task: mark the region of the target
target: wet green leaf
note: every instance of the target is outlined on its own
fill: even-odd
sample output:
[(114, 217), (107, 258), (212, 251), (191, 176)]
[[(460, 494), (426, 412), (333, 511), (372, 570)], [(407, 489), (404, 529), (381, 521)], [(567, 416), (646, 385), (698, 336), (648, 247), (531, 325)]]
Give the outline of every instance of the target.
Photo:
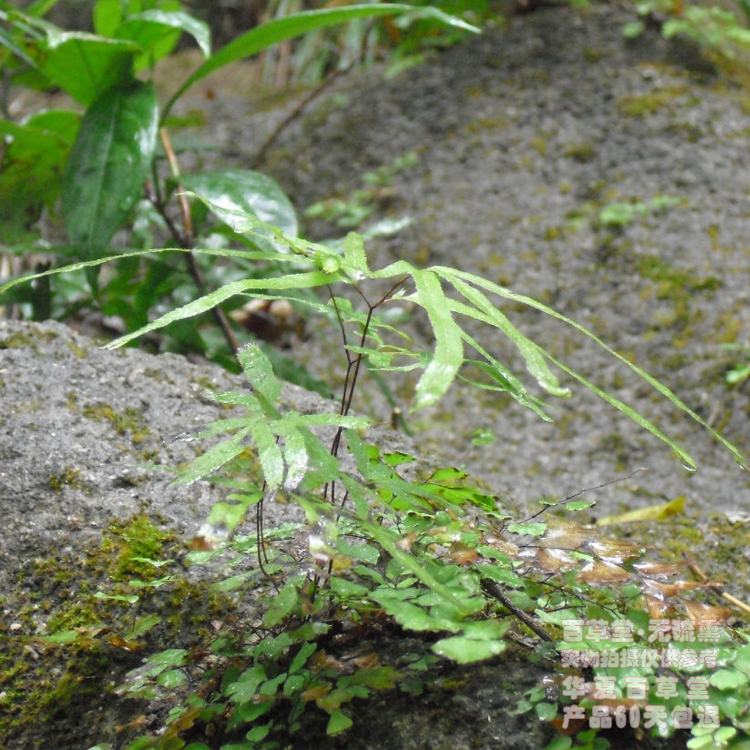
[(453, 318), (450, 305), (444, 294), (439, 278), (431, 271), (412, 269), (411, 274), (416, 286), (416, 294), (412, 297), (416, 303), (423, 307), (429, 317), (435, 339), (434, 351), (429, 363), (416, 386), (414, 409), (418, 409), (435, 404), (452, 384), (464, 359), (463, 343), (461, 330)]
[(9, 136), (0, 164), (0, 226), (4, 243), (8, 244), (24, 239), (28, 229), (39, 217), (44, 206), (53, 211), (60, 192), (62, 180), (62, 166), (66, 161), (76, 136), (81, 118), (79, 113), (60, 110), (53, 110), (32, 115), (22, 125), (0, 119), (0, 134)]
[(317, 647), (315, 643), (307, 643), (302, 645), (299, 651), (294, 658), (289, 668), (289, 674), (294, 674), (300, 670), (304, 665), (309, 657), (316, 651)]
[(545, 721), (551, 721), (557, 714), (557, 704), (555, 704), (544, 702), (540, 702), (535, 705), (535, 710), (540, 720)]
[(158, 114), (156, 98), (152, 87), (148, 83), (134, 82), (127, 86), (107, 91), (91, 105), (84, 116), (63, 177), (62, 194), (62, 207), (70, 241), (81, 248), (84, 255), (102, 254), (115, 232), (120, 228), (140, 195), (155, 152)]
[(132, 640), (147, 632), (160, 623), (162, 619), (160, 615), (154, 614), (146, 615), (137, 618), (133, 627), (125, 636), (126, 640)]
[(291, 580), (286, 583), (272, 600), (264, 619), (264, 623), (266, 627), (273, 627), (280, 624), (299, 605), (300, 599), (298, 588), (299, 582), (295, 580)]
[(121, 595), (107, 594), (101, 591), (97, 591), (95, 595), (96, 598), (106, 600), (119, 601), (130, 604), (134, 604), (140, 600), (140, 595)]
[(252, 743), (257, 743), (262, 741), (269, 733), (274, 726), (274, 722), (269, 722), (263, 725), (253, 727), (246, 735), (247, 740)]
[(284, 478), (284, 459), (276, 437), (266, 422), (261, 419), (255, 419), (251, 428), (253, 439), (258, 450), (258, 454), (261, 465), (263, 477), (267, 486), (268, 491), (272, 491), (281, 486)]
[(204, 56), (209, 57), (211, 53), (210, 30), (206, 23), (187, 13), (180, 11), (167, 11), (152, 9), (132, 15), (115, 30), (117, 38), (135, 41), (143, 50), (144, 63), (151, 65), (171, 51), (183, 31), (193, 37)]
[(156, 681), (158, 685), (170, 689), (176, 688), (185, 683), (187, 677), (185, 673), (179, 670), (170, 670), (162, 673), (158, 676)]
[(484, 660), (504, 652), (507, 644), (501, 640), (477, 640), (461, 635), (442, 639), (434, 644), (431, 649), (441, 656), (449, 658), (458, 663), (463, 664)]
[(353, 280), (359, 280), (365, 277), (369, 270), (364, 245), (363, 237), (357, 233), (351, 232), (346, 237), (344, 245), (344, 253), (345, 261), (348, 267), (347, 270)]
[(253, 343), (248, 345), (240, 350), (237, 355), (244, 372), (254, 391), (261, 395), (271, 403), (275, 402), (281, 394), (282, 386), (275, 375), (270, 361), (259, 345)]
[(84, 106), (88, 106), (108, 91), (113, 91), (126, 85), (132, 74), (133, 60), (140, 47), (132, 41), (110, 39), (83, 32), (65, 32), (51, 28), (48, 35), (47, 45), (49, 54), (45, 56), (40, 66), (41, 71), (54, 83)]
[(228, 440), (218, 444), (193, 460), (187, 468), (181, 473), (178, 481), (182, 484), (189, 484), (207, 476), (240, 454), (246, 447), (243, 442), (244, 438), (251, 432), (251, 427), (248, 426)]
[(236, 227), (236, 217), (255, 217), (262, 222), (278, 227), (287, 235), (294, 236), (298, 235), (298, 224), (295, 210), (290, 200), (275, 180), (259, 172), (237, 169), (198, 172), (180, 177), (181, 184), (207, 202), (210, 209), (222, 220)]
[(261, 684), (266, 680), (266, 673), (263, 665), (256, 665), (246, 670), (235, 680), (226, 685), (224, 689), (225, 696), (235, 703), (246, 703), (252, 700)]
[[(295, 273), (276, 278), (246, 279), (226, 284), (215, 291), (167, 313), (156, 320), (138, 330), (107, 344), (105, 348), (115, 349), (150, 331), (160, 329), (174, 322), (192, 317), (212, 309), (228, 299), (248, 291), (262, 289), (293, 289), (297, 290), (318, 287), (337, 279), (319, 271), (306, 273)], [(0, 291), (13, 286), (12, 282), (3, 287)]]
[(370, 590), (366, 587), (338, 577), (333, 577), (330, 581), (331, 590), (342, 598), (360, 597), (359, 598), (367, 597)]
[(569, 389), (561, 387), (557, 378), (550, 369), (545, 360), (545, 355), (540, 346), (523, 335), (508, 319), (481, 291), (454, 274), (442, 274), (473, 306), (460, 305), (452, 302), (453, 309), (466, 315), (487, 323), (501, 331), (515, 344), (525, 359), (528, 371), (547, 392), (558, 397), (570, 397)]
[(113, 37), (116, 30), (122, 20), (123, 14), (123, 5), (120, 0), (96, 0), (93, 7), (92, 16), (94, 30), (97, 35), (104, 37)]
[(596, 501), (591, 499), (586, 500), (580, 500), (572, 501), (565, 503), (565, 509), (572, 511), (577, 511), (584, 510), (596, 505)]

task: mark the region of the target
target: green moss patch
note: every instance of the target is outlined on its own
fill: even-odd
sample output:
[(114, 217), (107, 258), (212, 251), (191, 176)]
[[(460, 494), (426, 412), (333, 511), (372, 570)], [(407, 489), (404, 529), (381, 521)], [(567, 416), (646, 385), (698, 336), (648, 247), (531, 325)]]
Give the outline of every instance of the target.
[(139, 666), (147, 656), (177, 643), (184, 648), (199, 647), (213, 638), (212, 622), (227, 617), (230, 605), (207, 584), (188, 582), (175, 562), (186, 550), (174, 534), (163, 530), (156, 521), (142, 514), (113, 522), (100, 541), (93, 541), (82, 549), (52, 550), (48, 556), (20, 561), (14, 584), (0, 602), (7, 616), (0, 619), (0, 638), (6, 646), (0, 654), (0, 747), (35, 748), (77, 748), (93, 746), (98, 741), (124, 740), (137, 726), (127, 727), (142, 711), (139, 703), (119, 699), (114, 691), (126, 672)]
[(127, 407), (122, 413), (116, 412), (109, 404), (97, 403), (86, 407), (82, 412), (83, 416), (98, 421), (106, 421), (112, 424), (119, 435), (130, 433), (132, 443), (137, 446), (152, 434), (141, 414), (135, 408)]

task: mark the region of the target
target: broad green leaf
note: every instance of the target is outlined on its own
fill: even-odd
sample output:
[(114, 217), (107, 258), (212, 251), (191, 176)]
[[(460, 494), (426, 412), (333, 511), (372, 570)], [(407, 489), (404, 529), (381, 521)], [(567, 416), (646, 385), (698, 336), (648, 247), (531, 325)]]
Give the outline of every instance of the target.
[(264, 617), (263, 621), (265, 626), (270, 628), (280, 624), (300, 603), (300, 595), (298, 590), (299, 582), (293, 579), (286, 583), (274, 597), (269, 608)]
[(557, 704), (545, 702), (540, 702), (535, 705), (535, 711), (540, 720), (547, 722), (552, 721), (556, 716), (558, 712)]
[(715, 672), (710, 675), (709, 680), (710, 684), (722, 690), (737, 690), (748, 683), (748, 675), (741, 672), (735, 669), (722, 669)]
[(113, 37), (116, 30), (122, 20), (123, 14), (123, 5), (121, 0), (97, 0), (94, 5), (92, 16), (94, 30), (97, 35), (105, 37)]
[(30, 227), (38, 218), (44, 205), (52, 211), (60, 192), (62, 177), (62, 166), (66, 161), (77, 133), (81, 117), (78, 113), (60, 110), (52, 110), (34, 115), (21, 125), (0, 119), (0, 134), (10, 135), (0, 166), (0, 228), (4, 243), (21, 241)]
[(372, 522), (361, 520), (359, 521), (377, 543), (381, 545), (390, 555), (394, 559), (402, 565), (404, 569), (410, 572), (427, 587), (442, 597), (445, 602), (451, 604), (456, 610), (465, 614), (471, 613), (465, 602), (461, 601), (448, 587), (438, 581), (417, 557), (404, 552), (398, 545), (400, 537), (394, 538), (392, 531)]
[(317, 647), (315, 643), (307, 643), (302, 645), (302, 646), (290, 665), (288, 671), (289, 675), (296, 673), (302, 668), (309, 657), (316, 651)]
[(95, 598), (106, 600), (118, 601), (130, 604), (134, 604), (139, 601), (140, 597), (139, 595), (110, 595), (105, 593), (101, 591), (95, 593)]
[(101, 254), (115, 233), (123, 223), (140, 195), (153, 158), (156, 144), (158, 113), (155, 94), (150, 84), (134, 82), (127, 86), (106, 92), (94, 102), (85, 114), (68, 162), (63, 179), (62, 202), (63, 212), (71, 243), (81, 248), (84, 254)]
[(256, 54), (278, 43), (320, 28), (340, 24), (358, 18), (372, 18), (402, 13), (412, 9), (410, 5), (382, 3), (384, 4), (356, 5), (340, 8), (327, 8), (319, 10), (305, 11), (269, 21), (258, 26), (243, 34), (219, 50), (191, 75), (172, 97), (165, 107), (163, 118), (167, 115), (178, 98), (194, 83), (228, 64)]
[(438, 276), (430, 270), (424, 271), (412, 269), (411, 274), (417, 287), (412, 299), (426, 310), (436, 340), (434, 350), (431, 360), (416, 386), (414, 410), (432, 405), (438, 401), (453, 382), (464, 358), (462, 334), (460, 329), (453, 319), (449, 303), (445, 296)]
[[(258, 743), (262, 742), (276, 724), (272, 721), (262, 725), (256, 725), (246, 733), (245, 738), (251, 743), (249, 747), (255, 747), (257, 742)], [(227, 748), (226, 744), (224, 747)]]
[(469, 621), (463, 624), (463, 629), (464, 635), (475, 640), (495, 640), (503, 638), (512, 623), (510, 619), (501, 620), (489, 619), (485, 620)]
[(590, 508), (596, 504), (596, 501), (592, 499), (588, 499), (586, 500), (581, 500), (573, 501), (565, 503), (565, 509), (572, 511), (578, 511)]
[(220, 538), (232, 535), (239, 524), (244, 520), (248, 507), (257, 504), (263, 497), (262, 492), (258, 491), (253, 495), (239, 496), (235, 494), (228, 496), (227, 502), (219, 501), (213, 505), (202, 527), (206, 532), (203, 536)]
[(139, 50), (138, 45), (133, 42), (125, 40), (113, 40), (83, 32), (71, 32), (49, 31), (47, 43), (49, 53), (40, 65), (41, 72), (72, 97), (85, 106), (89, 105), (101, 96), (104, 92), (126, 85), (131, 75), (134, 56)]
[(144, 634), (160, 623), (162, 620), (161, 616), (157, 614), (149, 614), (137, 618), (132, 628), (125, 636), (126, 640), (132, 640)]
[(442, 639), (432, 646), (432, 650), (441, 656), (448, 658), (458, 663), (464, 664), (484, 660), (504, 652), (506, 645), (505, 641), (499, 640), (475, 640), (466, 636), (460, 635)]
[[(154, 62), (169, 53), (178, 39), (181, 32), (186, 32), (194, 38), (204, 56), (208, 58), (211, 54), (210, 29), (204, 22), (189, 14), (181, 11), (167, 11), (152, 9), (128, 17), (116, 30), (116, 37), (134, 41), (149, 54), (155, 53), (151, 62)], [(166, 43), (160, 48), (158, 43), (166, 39)]]
[(296, 236), (298, 232), (298, 224), (295, 210), (290, 200), (275, 180), (259, 172), (237, 169), (226, 169), (200, 172), (182, 176), (180, 180), (181, 184), (199, 196), (219, 218), (225, 221), (227, 216), (248, 215), (256, 217), (262, 222), (279, 227), (285, 234)]
[(369, 590), (367, 587), (360, 585), (339, 577), (332, 577), (329, 582), (331, 589), (338, 597), (345, 598), (355, 597), (358, 598), (367, 598), (369, 594)]
[(527, 522), (525, 523), (512, 523), (508, 525), (508, 532), (514, 534), (518, 534), (536, 536), (540, 536), (547, 530), (547, 524), (542, 522)]
[(173, 689), (178, 687), (184, 683), (187, 679), (186, 674), (180, 670), (169, 670), (159, 675), (156, 680), (157, 684), (168, 689)]
[(399, 624), (405, 628), (416, 631), (443, 631), (456, 632), (461, 629), (460, 623), (453, 621), (434, 617), (430, 611), (411, 602), (399, 600), (388, 595), (389, 592), (376, 590), (370, 595), (373, 599), (382, 605), (387, 613), (396, 619)]
[(60, 631), (52, 635), (43, 637), (43, 641), (46, 642), (56, 644), (63, 644), (72, 643), (81, 638), (82, 638), (82, 634), (77, 630), (66, 630), (64, 631)]

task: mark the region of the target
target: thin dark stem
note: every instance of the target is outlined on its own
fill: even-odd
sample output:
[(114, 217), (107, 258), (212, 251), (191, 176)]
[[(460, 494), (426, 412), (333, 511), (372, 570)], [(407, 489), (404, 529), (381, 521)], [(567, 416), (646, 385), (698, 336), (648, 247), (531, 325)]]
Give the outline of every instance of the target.
[[(595, 486), (583, 488), (576, 492), (566, 497), (559, 503), (555, 503), (555, 505), (562, 505), (589, 492), (595, 491), (630, 479), (637, 474), (648, 470), (645, 468), (639, 468), (626, 477), (614, 479)], [(534, 514), (520, 522), (525, 523), (534, 519), (545, 513), (548, 508), (553, 507), (552, 505), (547, 505)]]
[[(347, 369), (343, 386), (339, 413), (344, 417), (350, 412), (364, 356), (361, 351), (353, 359), (348, 347), (348, 340), (345, 323), (332, 289), (328, 284), (328, 289), (340, 329), (347, 363)], [(359, 343), (360, 348), (364, 348), (368, 337), (373, 315), (376, 309), (386, 302), (404, 282), (405, 278), (401, 278), (390, 287), (375, 303), (371, 303), (358, 286), (353, 286), (368, 307), (367, 317), (363, 325)], [(344, 427), (339, 427), (334, 436), (331, 446), (330, 452), (332, 456), (337, 457), (344, 431)], [(335, 503), (335, 482), (330, 482), (325, 486), (323, 495), (325, 499), (329, 499), (331, 503)], [(346, 503), (348, 492), (342, 500), (341, 507)]]
[(518, 619), (543, 640), (547, 642), (552, 642), (553, 638), (543, 629), (541, 625), (537, 622), (524, 611), (515, 606), (496, 583), (487, 579), (483, 579), (481, 585), (485, 591), (496, 599)]
[[(362, 362), (365, 355), (360, 351), (353, 359), (348, 347), (348, 339), (345, 324), (331, 287), (327, 286), (338, 322), (342, 337), (345, 354), (347, 361), (347, 368), (339, 412), (343, 416), (348, 415), (351, 409)], [(368, 308), (367, 316), (362, 328), (360, 339), (360, 348), (364, 348), (368, 337), (373, 315), (376, 309), (383, 304), (404, 282), (403, 278), (390, 287), (386, 293), (374, 304), (370, 302), (358, 286), (353, 286), (364, 301)], [(331, 445), (330, 454), (337, 458), (344, 430), (341, 425), (336, 431)], [(335, 491), (335, 480), (324, 485), (323, 498), (329, 500), (332, 505), (336, 504)], [(339, 505), (339, 514), (336, 519), (337, 523), (349, 496), (348, 490), (343, 496)], [(328, 576), (332, 572), (334, 560), (330, 560), (328, 566)], [(317, 589), (318, 579), (316, 576), (313, 583), (313, 593)]]
[[(189, 203), (184, 193), (182, 186), (178, 185), (178, 197), (183, 225), (183, 231), (179, 230), (169, 216), (158, 193), (158, 180), (154, 180), (157, 200), (154, 204), (180, 246), (188, 250), (194, 247), (194, 233)], [(220, 307), (214, 307), (211, 311), (216, 322), (232, 352), (236, 353), (239, 348), (239, 344), (231, 329), (227, 316)], [(194, 253), (186, 252), (186, 260), (188, 271), (200, 294), (204, 294), (207, 286), (201, 270)], [(166, 129), (161, 127), (159, 133), (173, 176), (178, 179), (180, 175), (179, 164)]]

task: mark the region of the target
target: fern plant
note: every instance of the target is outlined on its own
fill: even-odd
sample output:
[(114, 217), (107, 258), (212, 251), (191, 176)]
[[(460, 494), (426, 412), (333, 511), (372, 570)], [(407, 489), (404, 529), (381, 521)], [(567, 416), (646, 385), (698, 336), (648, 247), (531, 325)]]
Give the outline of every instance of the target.
[[(595, 341), (668, 400), (701, 424), (744, 465), (743, 456), (663, 385), (613, 351), (589, 331), (545, 305), (472, 274), (442, 265), (420, 270), (402, 259), (377, 270), (370, 268), (362, 237), (352, 232), (339, 247), (308, 242), (263, 221), (242, 206), (242, 180), (233, 191), (195, 184), (193, 193), (249, 249), (193, 251), (252, 263), (259, 271), (256, 277), (236, 280), (161, 317), (108, 345), (112, 349), (169, 325), (203, 313), (237, 296), (292, 300), (327, 318), (340, 331), (348, 365), (340, 405), (327, 413), (303, 414), (281, 407), (282, 384), (262, 349), (254, 344), (237, 352), (252, 391), (214, 394), (218, 402), (243, 407), (247, 414), (211, 424), (203, 435), (226, 437), (184, 469), (180, 481), (191, 482), (210, 477), (232, 462), (231, 494), (211, 512), (206, 529), (222, 529), (222, 539), (206, 537), (192, 563), (223, 555), (229, 577), (217, 584), (225, 591), (267, 593), (264, 620), (254, 638), (223, 637), (211, 644), (214, 692), (205, 688), (184, 698), (162, 736), (142, 736), (130, 749), (184, 747), (186, 734), (224, 715), (220, 747), (269, 748), (282, 736), (299, 731), (304, 711), (313, 704), (328, 714), (328, 733), (337, 734), (352, 726), (347, 703), (398, 683), (402, 676), (390, 666), (372, 661), (351, 673), (331, 669), (321, 638), (342, 618), (356, 625), (384, 614), (406, 630), (434, 633), (432, 649), (439, 656), (465, 663), (502, 654), (509, 631), (520, 629), (562, 654), (576, 648), (567, 629), (571, 622), (597, 623), (604, 636), (582, 635), (577, 647), (611, 660), (588, 665), (597, 680), (642, 680), (640, 698), (625, 695), (621, 684), (606, 705), (642, 708), (661, 705), (659, 721), (647, 726), (662, 737), (684, 729), (682, 710), (703, 711), (706, 700), (718, 713), (693, 725), (690, 747), (745, 747), (750, 723), (746, 704), (732, 696), (750, 691), (750, 659), (722, 624), (727, 612), (687, 597), (712, 585), (672, 579), (682, 574), (684, 566), (653, 563), (636, 545), (600, 539), (572, 522), (548, 519), (546, 506), (530, 518), (513, 521), (496, 498), (480, 490), (463, 473), (449, 467), (415, 479), (403, 471), (415, 458), (403, 453), (385, 453), (367, 439), (368, 420), (350, 413), (364, 361), (371, 370), (417, 370), (413, 409), (435, 405), (457, 379), (507, 395), (547, 420), (546, 405), (461, 322), (468, 319), (508, 338), (520, 352), (529, 374), (548, 396), (563, 398), (570, 394), (555, 369), (588, 388), (671, 447), (685, 466), (696, 467), (690, 455), (649, 420), (522, 334), (499, 308), (497, 301), (519, 303), (565, 323)], [(676, 611), (715, 625), (717, 643), (712, 663), (660, 665), (653, 661), (613, 667), (610, 652), (649, 652), (648, 619), (677, 619)], [(155, 655), (127, 678), (120, 691), (135, 696), (152, 696), (152, 684), (183, 683), (169, 675), (191, 669), (209, 679), (188, 652), (172, 649)], [(550, 720), (576, 697), (576, 712), (599, 704), (583, 670), (574, 687), (562, 681), (553, 701), (545, 688), (531, 692), (520, 707)], [(424, 309), (435, 335), (432, 351), (419, 350), (404, 331), (388, 323), (380, 309), (399, 300)], [(299, 507), (307, 522), (266, 531), (262, 506), (279, 493)], [(648, 634), (625, 644), (607, 635), (625, 619)], [(677, 686), (702, 682), (699, 697), (682, 687), (665, 699), (661, 678), (666, 668)], [(604, 747), (595, 730), (579, 732), (579, 747)], [(256, 509), (256, 533), (245, 536), (242, 524), (250, 508)], [(572, 497), (559, 509), (576, 512), (592, 502)], [(328, 295), (327, 303), (299, 292), (316, 289)], [(106, 261), (99, 259), (75, 264), (72, 269), (95, 267)], [(257, 456), (257, 466), (243, 458), (249, 444)], [(251, 554), (258, 564), (233, 570)], [(555, 741), (551, 747), (571, 747), (570, 736)], [(357, 304), (339, 289), (353, 291)]]
[[(499, 501), (451, 466), (427, 472), (409, 471), (419, 458), (383, 450), (367, 437), (370, 421), (351, 412), (364, 367), (373, 372), (412, 371), (418, 374), (412, 408), (434, 406), (456, 381), (507, 396), (549, 420), (546, 403), (484, 343), (499, 333), (512, 343), (544, 398), (565, 398), (571, 392), (558, 373), (587, 388), (665, 443), (687, 468), (696, 468), (690, 454), (646, 418), (523, 334), (499, 306), (505, 302), (532, 308), (589, 337), (675, 406), (700, 423), (744, 465), (744, 457), (664, 385), (611, 349), (591, 332), (542, 303), (448, 265), (421, 269), (403, 260), (371, 269), (361, 236), (353, 233), (337, 245), (300, 240), (292, 206), (274, 182), (257, 173), (238, 170), (181, 175), (174, 160), (171, 174), (152, 203), (163, 208), (166, 196), (177, 194), (186, 228), (201, 209), (214, 217), (224, 238), (238, 249), (195, 247), (201, 238), (174, 233), (181, 246), (115, 253), (118, 266), (185, 255), (236, 264), (229, 282), (146, 323), (161, 267), (157, 261), (140, 281), (141, 300), (132, 331), (108, 346), (123, 346), (150, 333), (248, 299), (286, 300), (328, 320), (342, 342), (347, 363), (339, 406), (323, 413), (303, 414), (282, 406), (282, 383), (264, 349), (254, 343), (236, 353), (253, 390), (213, 395), (219, 402), (244, 408), (247, 413), (209, 425), (204, 436), (225, 438), (182, 471), (183, 483), (215, 477), (232, 464), (232, 477), (218, 477), (232, 493), (209, 514), (202, 550), (190, 555), (196, 565), (221, 557), (226, 577), (216, 585), (224, 592), (251, 593), (265, 603), (262, 624), (251, 633), (222, 633), (208, 646), (206, 659), (178, 647), (157, 653), (126, 677), (118, 692), (154, 700), (170, 690), (175, 697), (164, 731), (135, 739), (128, 750), (180, 748), (210, 722), (218, 748), (263, 748), (299, 731), (306, 710), (314, 705), (328, 716), (327, 733), (340, 734), (353, 724), (347, 704), (407, 679), (397, 669), (374, 658), (345, 670), (327, 651), (322, 638), (343, 620), (353, 628), (384, 617), (405, 630), (430, 634), (434, 655), (465, 663), (501, 655), (509, 635), (538, 644), (547, 656), (585, 646), (589, 663), (573, 676), (560, 670), (556, 694), (541, 687), (527, 695), (519, 708), (550, 720), (574, 701), (586, 708), (596, 706), (596, 678), (646, 679), (641, 698), (631, 698), (620, 684), (611, 699), (615, 724), (620, 720), (619, 708), (669, 707), (666, 717), (649, 728), (663, 737), (684, 729), (677, 708), (717, 707), (717, 720), (694, 723), (689, 747), (747, 747), (750, 663), (747, 650), (722, 623), (727, 617), (719, 608), (688, 597), (712, 584), (681, 580), (682, 567), (652, 562), (637, 546), (601, 539), (569, 520), (552, 519), (546, 505), (528, 519), (510, 519)], [(61, 36), (35, 16), (49, 4), (36, 3), (27, 16), (0, 2), (2, 18), (11, 22), (13, 33), (0, 37), (9, 56), (74, 93), (88, 107), (83, 117), (69, 113), (1, 128), (19, 144), (37, 147), (40, 126), (56, 131), (55, 152), (72, 150), (64, 183), (49, 190), (65, 190), (63, 206), (80, 263), (6, 283), (0, 294), (51, 274), (85, 272), (96, 293), (99, 266), (111, 260), (109, 243), (140, 194), (155, 157), (156, 130), (192, 83), (227, 64), (296, 34), (355, 17), (406, 12), (407, 6), (369, 5), (300, 14), (249, 32), (207, 59), (159, 110), (150, 84), (133, 81), (133, 71), (153, 50), (146, 31), (183, 29), (201, 38), (203, 30), (180, 14), (165, 11), (108, 25), (100, 15), (99, 37)], [(620, 621), (634, 622), (647, 633), (649, 619), (676, 620), (686, 612), (696, 620), (718, 623), (713, 663), (623, 666), (592, 664), (595, 654), (649, 651), (648, 634), (627, 644), (608, 637)], [(111, 64), (83, 88), (69, 66), (55, 67), (45, 55), (58, 49), (109, 50)], [(434, 335), (434, 347), (422, 350), (383, 311), (403, 302), (423, 309)], [(306, 521), (274, 529), (263, 528), (263, 506), (278, 494), (297, 505)], [(595, 730), (578, 732), (578, 747), (603, 747)], [(570, 634), (571, 621), (600, 623), (576, 641)], [(592, 504), (575, 496), (556, 509), (574, 513)], [(114, 122), (118, 148), (101, 151), (109, 123)], [(146, 133), (146, 149), (132, 154), (133, 133)], [(705, 699), (689, 693), (688, 682), (703, 679)], [(243, 524), (250, 510), (256, 509), (256, 530), (248, 535)], [(119, 179), (132, 157), (137, 165), (129, 181)], [(661, 679), (666, 673), (676, 691), (665, 698)], [(78, 168), (92, 160), (102, 168), (94, 173)], [(570, 747), (574, 741), (565, 735), (553, 747)], [(192, 750), (207, 750), (207, 743), (191, 742)], [(7, 172), (2, 187), (19, 175)], [(250, 446), (258, 462), (246, 458)]]

